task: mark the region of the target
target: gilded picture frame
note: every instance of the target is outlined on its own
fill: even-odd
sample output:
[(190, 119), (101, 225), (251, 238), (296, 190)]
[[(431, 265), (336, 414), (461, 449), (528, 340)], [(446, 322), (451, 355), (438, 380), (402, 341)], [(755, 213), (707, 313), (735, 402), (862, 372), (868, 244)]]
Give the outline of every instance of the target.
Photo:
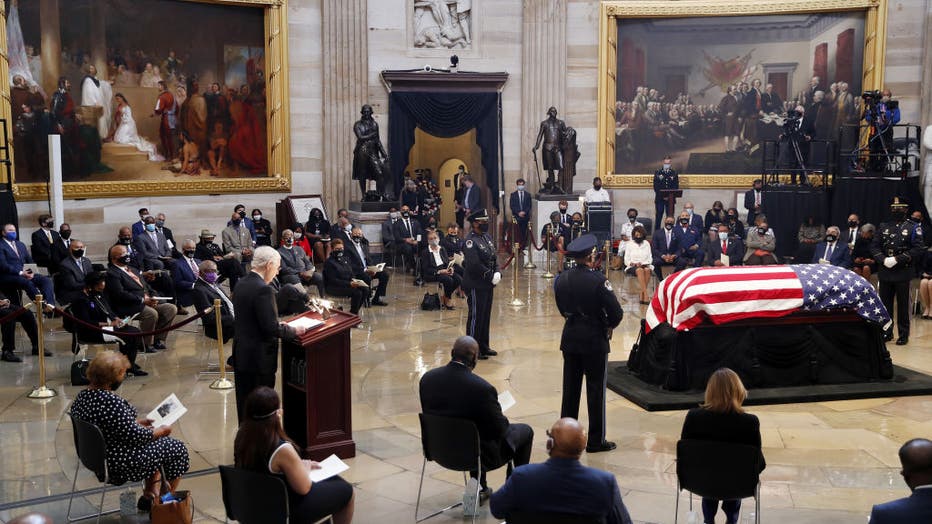
[[(864, 14), (863, 64), (861, 85), (863, 90), (882, 89), (883, 82), (888, 0), (733, 0), (726, 2), (707, 0), (646, 0), (637, 2), (617, 1), (604, 1), (600, 4), (598, 65), (599, 69), (597, 135), (597, 174), (602, 177), (604, 185), (609, 188), (652, 188), (653, 173), (620, 174), (615, 172), (616, 118), (616, 102), (619, 77), (618, 65), (619, 19), (662, 19), (667, 18), (784, 15), (859, 12)], [(681, 188), (723, 188), (746, 187), (761, 173), (733, 174), (681, 174), (680, 181)]]
[[(148, 181), (140, 180), (105, 181), (67, 181), (63, 183), (64, 199), (75, 199), (132, 196), (165, 196), (207, 194), (269, 192), (291, 192), (291, 172), (288, 67), (287, 0), (176, 0), (183, 3), (256, 8), (263, 11), (265, 86), (265, 113), (267, 174), (241, 177), (200, 177), (196, 180), (179, 177), (173, 180)], [(10, 74), (6, 17), (9, 0), (0, 0), (0, 80), (0, 117), (8, 122), (10, 159), (14, 166)], [(17, 201), (44, 200), (48, 198), (47, 185), (43, 182), (18, 183), (15, 168), (12, 173), (12, 188)], [(6, 182), (6, 170), (0, 170), (0, 181)]]

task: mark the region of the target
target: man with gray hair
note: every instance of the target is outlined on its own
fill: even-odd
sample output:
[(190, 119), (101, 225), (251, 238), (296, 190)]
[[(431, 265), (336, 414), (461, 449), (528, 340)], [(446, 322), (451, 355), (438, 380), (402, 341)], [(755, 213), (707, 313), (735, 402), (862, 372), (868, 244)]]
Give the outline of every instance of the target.
[(811, 263), (829, 264), (849, 269), (852, 267), (851, 253), (847, 243), (840, 241), (840, 229), (836, 226), (831, 226), (826, 229), (825, 240), (816, 245)]
[(275, 292), (269, 284), (278, 274), (281, 264), (281, 255), (270, 246), (260, 246), (253, 254), (251, 271), (238, 282), (233, 299), (233, 307), (237, 323), (233, 344), (234, 369), (236, 373), (236, 392), (237, 412), (241, 421), (245, 399), (254, 388), (261, 386), (274, 387), (278, 363), (279, 339), (293, 339), (305, 333), (304, 327), (292, 327), (279, 320)]

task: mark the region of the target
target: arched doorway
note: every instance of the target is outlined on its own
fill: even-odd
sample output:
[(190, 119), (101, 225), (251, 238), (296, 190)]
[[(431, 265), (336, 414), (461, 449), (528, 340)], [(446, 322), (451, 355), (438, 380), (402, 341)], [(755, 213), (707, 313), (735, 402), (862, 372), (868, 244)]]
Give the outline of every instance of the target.
[(440, 209), (440, 215), (438, 218), (438, 224), (445, 228), (447, 224), (455, 221), (455, 207), (454, 200), (457, 186), (459, 182), (458, 178), (459, 166), (464, 166), (466, 172), (471, 173), (470, 166), (464, 161), (457, 158), (451, 158), (442, 163), (439, 168), (437, 182), (440, 188), (440, 192), (443, 203)]

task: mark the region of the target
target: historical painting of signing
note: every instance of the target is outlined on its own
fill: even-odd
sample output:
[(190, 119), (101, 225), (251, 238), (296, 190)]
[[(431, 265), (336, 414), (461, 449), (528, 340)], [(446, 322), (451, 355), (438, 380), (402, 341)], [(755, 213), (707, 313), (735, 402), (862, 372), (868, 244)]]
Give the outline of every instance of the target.
[(780, 139), (789, 112), (799, 110), (803, 119), (814, 123), (816, 139), (836, 140), (844, 124), (858, 123), (864, 48), (865, 13), (855, 12), (668, 18), (617, 18), (617, 74), (614, 127), (615, 153), (614, 174), (653, 174), (668, 153), (682, 174), (738, 174), (761, 173), (763, 142)]
[[(272, 178), (270, 162), (269, 100), (267, 86), (266, 10), (260, 5), (226, 5), (174, 0), (74, 0), (51, 2), (21, 0), (10, 2), (6, 20), (16, 185), (47, 182), (49, 175), (48, 134), (60, 134), (62, 174), (65, 187), (86, 185), (119, 194), (164, 189), (169, 193), (179, 187), (212, 191), (227, 184), (244, 191), (244, 180)], [(146, 183), (144, 191), (134, 191), (132, 183)]]

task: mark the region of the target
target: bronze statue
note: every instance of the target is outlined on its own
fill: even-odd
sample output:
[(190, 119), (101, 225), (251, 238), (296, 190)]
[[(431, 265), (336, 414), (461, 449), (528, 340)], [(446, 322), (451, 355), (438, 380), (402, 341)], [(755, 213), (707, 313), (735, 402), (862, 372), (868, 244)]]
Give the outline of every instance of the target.
[[(532, 150), (539, 175), (536, 153), (543, 141), (542, 160), (544, 169), (548, 174), (546, 182), (542, 184), (541, 193), (559, 194), (572, 192), (572, 179), (575, 174), (575, 164), (579, 157), (579, 153), (576, 147), (576, 133), (574, 129), (566, 126), (564, 121), (557, 119), (557, 109), (551, 106), (548, 110), (548, 118), (541, 122), (535, 145)], [(559, 184), (555, 176), (555, 172), (560, 172), (560, 179)]]
[[(388, 156), (379, 138), (379, 130), (377, 122), (372, 118), (372, 107), (367, 104), (362, 106), (360, 120), (354, 124), (353, 131), (357, 139), (353, 155), (353, 169), (352, 178), (358, 181), (363, 201), (377, 201), (381, 199), (388, 201), (394, 201), (390, 170), (388, 166)], [(376, 192), (367, 191), (368, 180), (376, 180)]]

